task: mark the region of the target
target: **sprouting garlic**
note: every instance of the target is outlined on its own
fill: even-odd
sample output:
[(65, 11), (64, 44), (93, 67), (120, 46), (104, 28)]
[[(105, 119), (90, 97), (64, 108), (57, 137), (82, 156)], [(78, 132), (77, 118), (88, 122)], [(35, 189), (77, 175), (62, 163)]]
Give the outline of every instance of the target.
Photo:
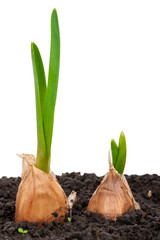
[(67, 198), (64, 192), (53, 173), (51, 172), (48, 174), (35, 167), (35, 156), (27, 154), (23, 154), (19, 156), (23, 159), (22, 179), (18, 189), (16, 200), (16, 213), (15, 218), (16, 222), (21, 222), (25, 221), (32, 222), (38, 222), (40, 226), (42, 222), (50, 223), (55, 220), (63, 222), (65, 215), (68, 211), (67, 206)]
[(116, 170), (113, 166), (110, 159), (110, 152), (109, 155), (109, 167), (110, 165), (109, 173), (106, 174), (99, 186), (94, 193), (91, 198), (88, 205), (87, 211), (92, 212), (96, 214), (100, 214), (104, 216), (105, 218), (110, 219), (116, 220), (117, 217), (123, 215), (124, 213), (140, 209), (140, 205), (135, 201), (133, 196), (126, 179), (124, 175), (120, 176)]

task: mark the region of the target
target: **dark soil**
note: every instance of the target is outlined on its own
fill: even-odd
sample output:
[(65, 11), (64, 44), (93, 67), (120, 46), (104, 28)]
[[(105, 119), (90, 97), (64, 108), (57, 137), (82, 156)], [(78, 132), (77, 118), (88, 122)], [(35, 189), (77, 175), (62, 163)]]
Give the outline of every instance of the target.
[[(55, 240), (57, 239), (61, 240), (64, 239), (68, 240), (72, 239), (76, 240), (97, 239), (114, 240), (118, 239), (125, 240), (160, 240), (160, 176), (154, 175), (147, 175), (139, 176), (135, 175), (127, 176), (126, 177), (131, 188), (136, 201), (140, 203), (142, 209), (135, 212), (126, 214), (121, 217), (115, 222), (111, 220), (106, 220), (102, 217), (93, 215), (86, 212), (86, 209), (89, 199), (99, 184), (103, 177), (98, 177), (94, 174), (85, 174), (81, 176), (80, 173), (67, 173), (57, 177), (67, 196), (74, 190), (77, 192), (78, 199), (73, 209), (73, 215), (72, 222), (69, 222), (67, 218), (63, 224), (55, 222), (49, 225), (45, 223), (40, 227), (38, 227), (37, 223), (29, 224), (27, 222), (21, 223), (15, 223), (15, 202), (18, 186), (20, 182), (20, 178), (8, 178), (4, 177), (0, 179), (0, 239), (12, 240), (13, 239), (24, 239), (28, 240), (32, 239), (36, 240), (41, 239), (47, 240), (51, 239)], [(20, 227), (29, 232), (25, 234), (17, 232)], [(153, 195), (150, 198), (147, 194), (150, 189)]]

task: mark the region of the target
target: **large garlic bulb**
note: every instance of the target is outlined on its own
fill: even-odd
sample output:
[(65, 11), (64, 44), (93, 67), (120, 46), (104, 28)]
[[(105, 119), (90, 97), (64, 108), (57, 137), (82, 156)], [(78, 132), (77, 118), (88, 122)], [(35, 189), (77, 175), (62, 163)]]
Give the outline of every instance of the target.
[(92, 212), (96, 214), (100, 214), (104, 216), (105, 218), (110, 219), (116, 220), (117, 217), (122, 215), (127, 212), (136, 210), (140, 208), (139, 204), (135, 201), (131, 191), (124, 175), (120, 176), (116, 170), (111, 163), (110, 158), (110, 154), (109, 157), (109, 164), (110, 166), (109, 173), (106, 174), (99, 186), (94, 193), (91, 198), (88, 205), (87, 211)]
[(65, 214), (68, 212), (67, 205), (67, 198), (63, 190), (57, 180), (55, 176), (51, 172), (48, 174), (35, 167), (35, 158), (33, 155), (25, 154), (19, 155), (23, 160), (22, 179), (18, 189), (16, 200), (16, 213), (15, 218), (16, 222), (21, 222), (25, 221), (32, 222), (37, 222), (40, 224), (44, 222), (50, 223), (55, 220), (62, 222), (65, 218)]

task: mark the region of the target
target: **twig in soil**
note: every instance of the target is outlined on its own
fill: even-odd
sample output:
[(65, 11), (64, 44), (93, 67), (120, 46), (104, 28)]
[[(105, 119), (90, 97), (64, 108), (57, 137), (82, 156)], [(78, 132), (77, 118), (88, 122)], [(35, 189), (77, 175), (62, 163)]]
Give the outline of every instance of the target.
[(77, 193), (74, 191), (72, 191), (68, 198), (67, 204), (69, 212), (70, 217), (68, 218), (70, 222), (72, 219), (72, 210), (73, 206), (77, 200)]

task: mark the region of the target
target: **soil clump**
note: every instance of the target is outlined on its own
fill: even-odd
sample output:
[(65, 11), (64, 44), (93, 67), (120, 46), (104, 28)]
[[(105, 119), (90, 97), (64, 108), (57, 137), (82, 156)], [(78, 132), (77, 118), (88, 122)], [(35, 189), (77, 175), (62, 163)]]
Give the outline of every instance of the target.
[[(129, 184), (135, 199), (141, 205), (141, 210), (125, 214), (117, 219), (117, 221), (107, 220), (100, 216), (96, 216), (86, 211), (89, 200), (95, 190), (102, 180), (102, 177), (98, 177), (94, 174), (87, 174), (82, 175), (79, 173), (66, 173), (61, 176), (56, 176), (58, 180), (68, 197), (72, 190), (77, 191), (77, 201), (73, 208), (71, 223), (68, 218), (70, 216), (66, 216), (64, 223), (53, 222), (52, 224), (43, 223), (41, 228), (37, 223), (28, 224), (27, 222), (19, 223), (15, 223), (15, 203), (18, 186), (20, 182), (21, 178), (12, 178), (2, 177), (0, 180), (0, 240), (12, 240), (21, 239), (30, 240), (32, 239), (37, 240), (41, 239), (48, 240), (95, 240), (93, 239), (102, 240), (141, 240), (139, 239), (148, 240), (160, 240), (160, 176), (155, 174), (151, 175), (146, 174), (141, 176), (136, 175), (126, 176), (126, 178)], [(24, 234), (18, 232), (18, 228), (23, 228), (23, 230), (28, 230), (28, 233)]]

